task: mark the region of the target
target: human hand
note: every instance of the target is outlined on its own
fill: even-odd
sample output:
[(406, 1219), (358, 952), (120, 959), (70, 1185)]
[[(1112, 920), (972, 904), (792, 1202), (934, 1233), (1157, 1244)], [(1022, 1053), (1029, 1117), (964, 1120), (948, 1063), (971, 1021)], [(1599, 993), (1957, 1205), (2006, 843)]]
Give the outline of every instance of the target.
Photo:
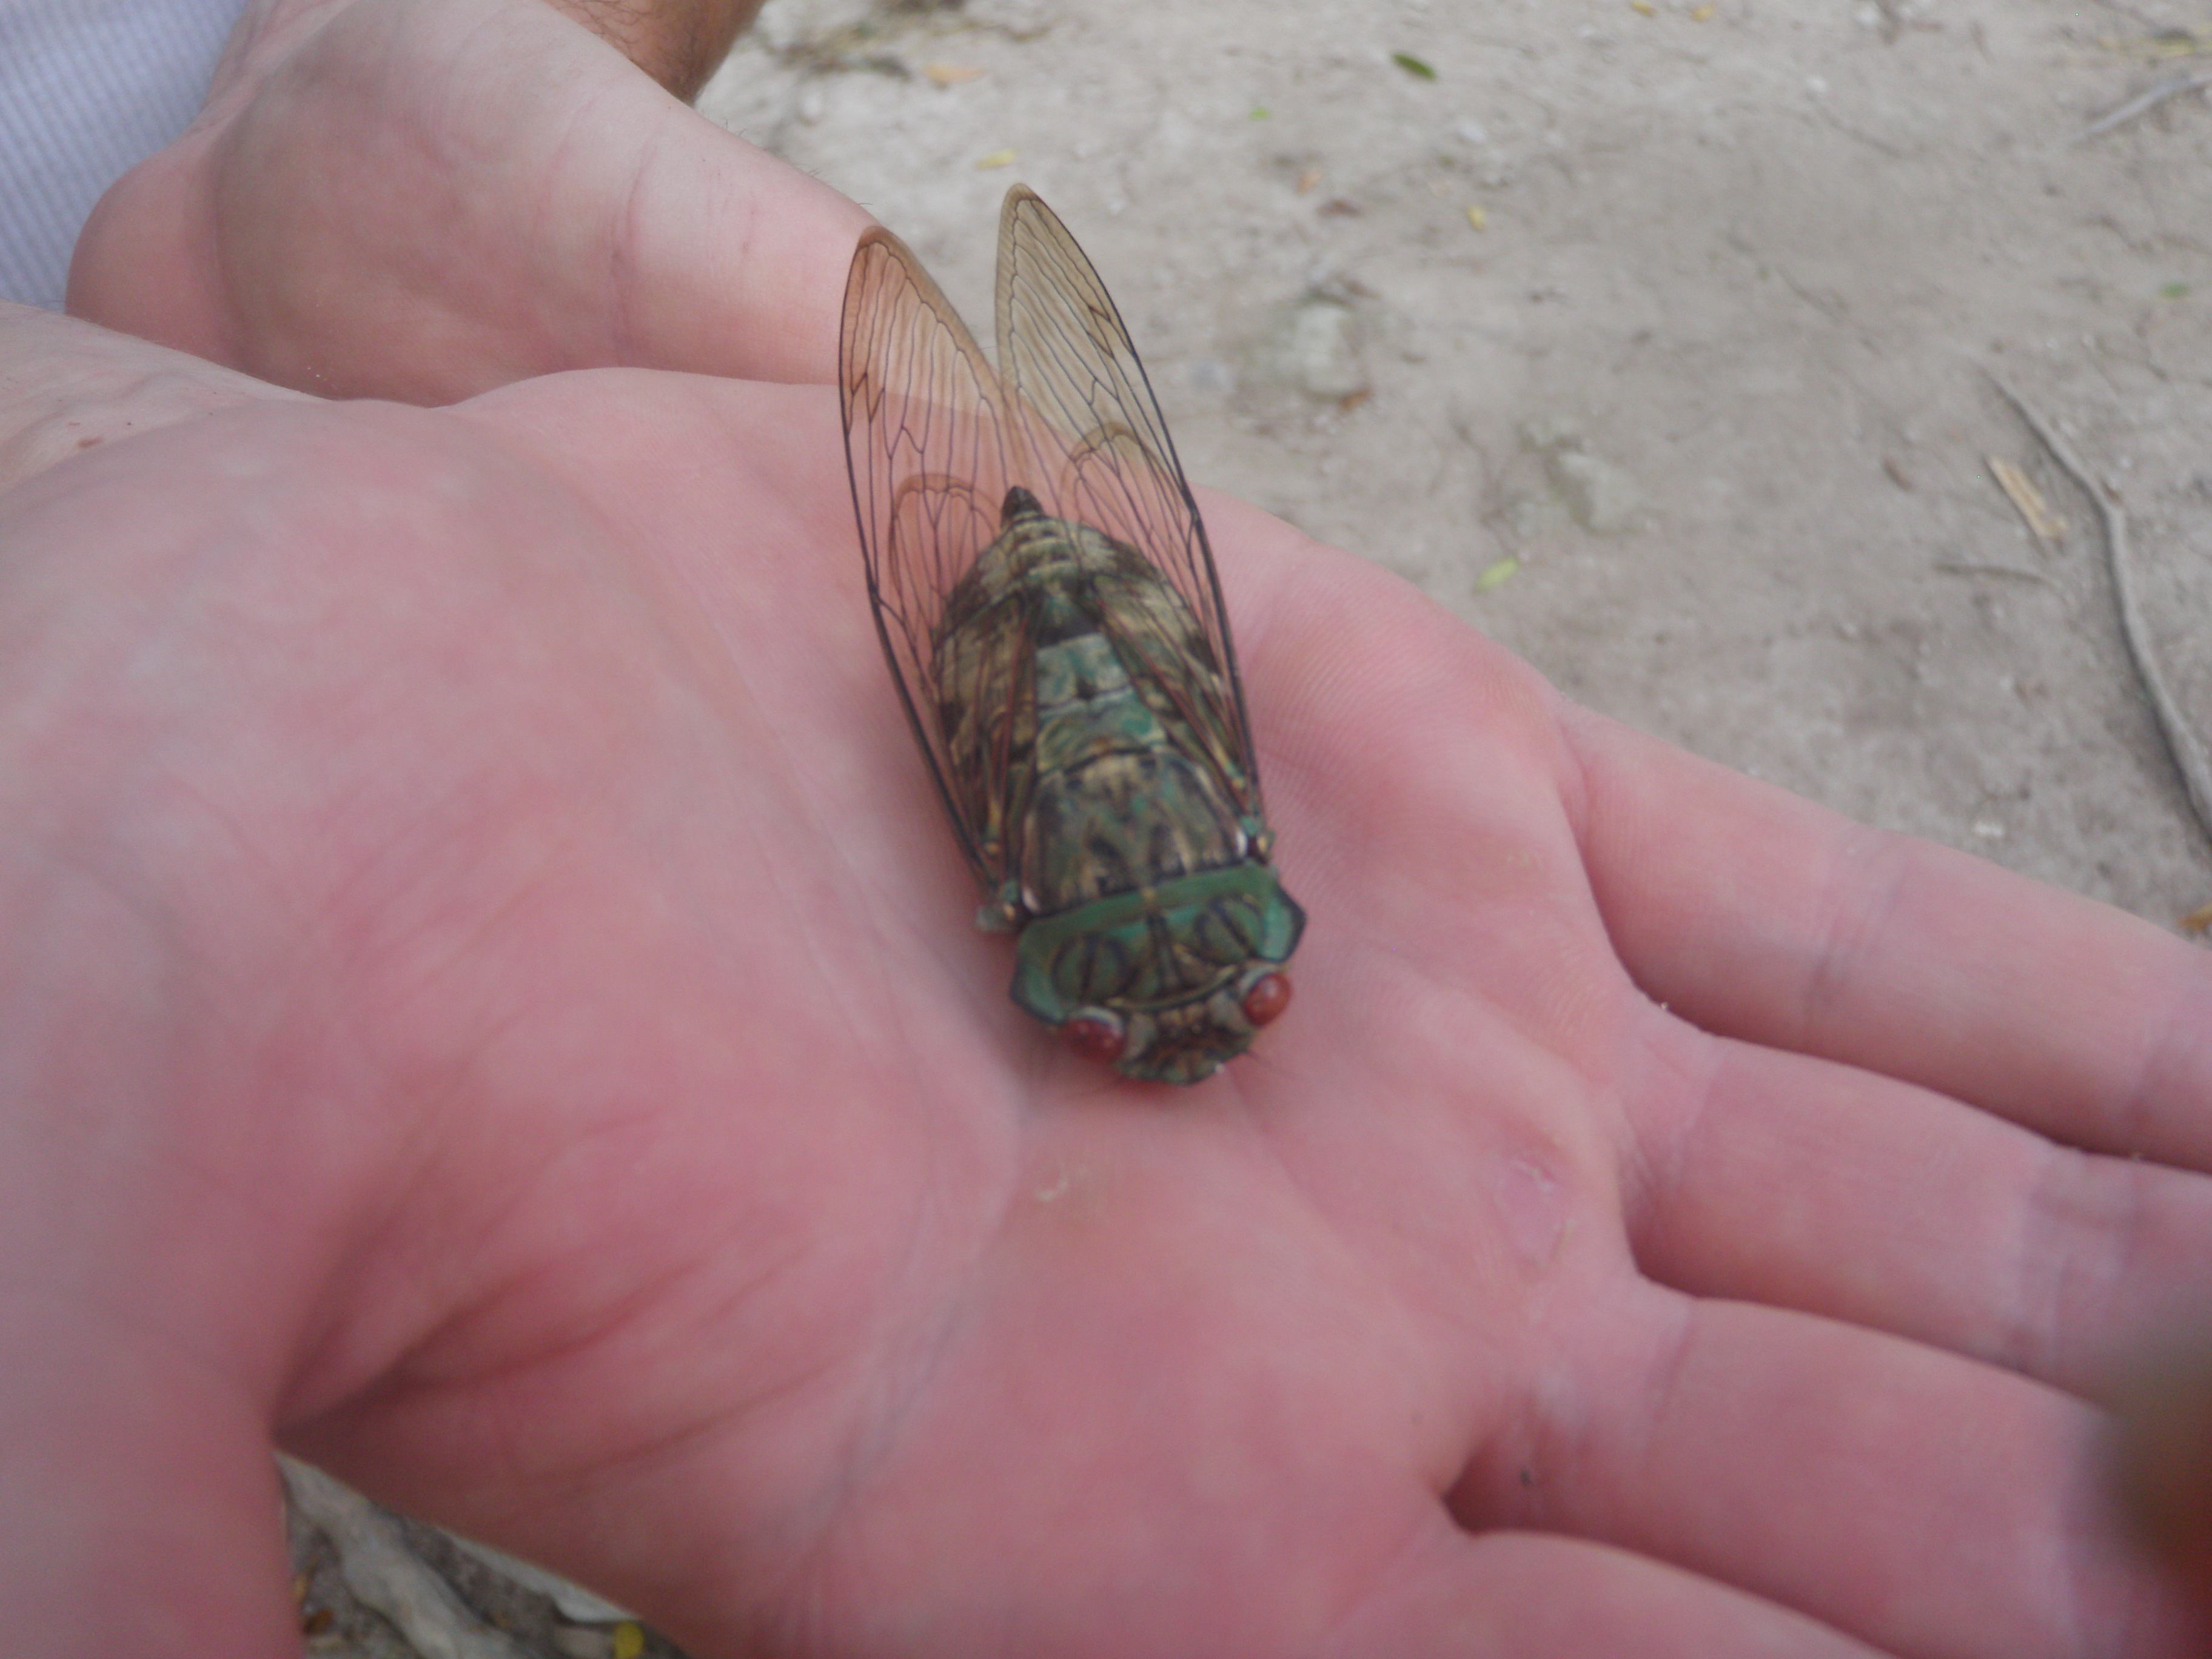
[(445, 411), (249, 400), (76, 456), (0, 498), (0, 771), (8, 1156), (0, 1165), (0, 1351), (36, 1357), (0, 1380), (0, 1604), (80, 1653), (295, 1650), (274, 1523), (270, 1432), (380, 1496), (565, 1570), (651, 1616), (696, 1652), (1088, 1655), (2167, 1655), (2181, 1650), (2162, 1595), (2105, 1545), (2090, 1458), (2100, 1358), (2201, 1278), (2212, 1247), (2212, 979), (2203, 956), (2136, 922), (1955, 854), (1869, 830), (1595, 718), (1386, 574), (1209, 496), (1287, 884), (1310, 912), (1294, 1007), (1218, 1078), (1190, 1090), (1127, 1085), (1062, 1053), (1006, 999), (1011, 953), (968, 925), (975, 900), (877, 653), (828, 392), (617, 371), (532, 380)]
[[(279, 383), (327, 395), (441, 403), (534, 374), (575, 367), (636, 364), (776, 380), (830, 380), (844, 266), (867, 215), (831, 190), (732, 136), (672, 98), (615, 48), (544, 0), (252, 0), (198, 121), (179, 141), (130, 173), (103, 199), (78, 242), (69, 302), (74, 313)], [(557, 0), (564, 10), (635, 19), (669, 8)], [(699, 0), (696, 9), (748, 15), (751, 7)]]

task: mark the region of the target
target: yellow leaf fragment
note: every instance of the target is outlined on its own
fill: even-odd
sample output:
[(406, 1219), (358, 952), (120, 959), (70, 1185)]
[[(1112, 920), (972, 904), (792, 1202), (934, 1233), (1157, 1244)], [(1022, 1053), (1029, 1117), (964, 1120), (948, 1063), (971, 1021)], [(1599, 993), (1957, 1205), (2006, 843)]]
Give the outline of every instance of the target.
[(1515, 575), (1522, 566), (1517, 556), (1508, 556), (1494, 561), (1477, 574), (1473, 584), (1475, 593), (1482, 593), (1493, 590)]
[(1017, 151), (1012, 148), (1005, 148), (989, 153), (977, 159), (974, 165), (977, 170), (989, 170), (1011, 165), (1017, 158)]
[(634, 1621), (625, 1620), (615, 1626), (611, 1631), (611, 1652), (613, 1659), (639, 1659), (645, 1649), (645, 1636), (641, 1626)]
[(922, 74), (933, 83), (939, 87), (947, 87), (978, 79), (987, 72), (981, 66), (942, 62), (933, 62), (922, 65)]
[(2042, 540), (2056, 541), (2066, 534), (2066, 523), (2053, 513), (2035, 487), (2018, 466), (1997, 456), (1985, 457), (1989, 469), (2033, 534)]
[(1486, 228), (1487, 217), (1486, 210), (1479, 204), (1468, 204), (1465, 210), (1466, 216), (1473, 230), (1482, 231)]
[(1692, 9), (1688, 15), (1692, 21), (1701, 22), (1711, 20), (1716, 13), (1717, 8), (1715, 4), (1708, 3), (1697, 5)]
[(1653, 0), (1629, 0), (1631, 9), (1645, 16), (1656, 16), (1658, 9)]
[(2206, 903), (2180, 917), (2178, 925), (2185, 932), (2199, 933), (2212, 930), (2212, 903)]

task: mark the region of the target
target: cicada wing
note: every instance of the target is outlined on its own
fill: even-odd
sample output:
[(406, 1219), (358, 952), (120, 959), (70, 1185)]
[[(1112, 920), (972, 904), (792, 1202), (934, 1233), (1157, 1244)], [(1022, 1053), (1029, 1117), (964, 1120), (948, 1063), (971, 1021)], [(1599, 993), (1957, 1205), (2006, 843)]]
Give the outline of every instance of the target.
[(902, 702), (967, 857), (987, 890), (1005, 879), (1012, 854), (1004, 833), (1012, 744), (1004, 728), (1013, 717), (1003, 689), (1028, 682), (1006, 659), (1031, 647), (1014, 631), (972, 638), (963, 649), (939, 649), (949, 597), (1000, 531), (1002, 506), (1012, 482), (1006, 399), (988, 361), (935, 283), (897, 237), (878, 227), (862, 235), (850, 269), (841, 325), (840, 384), (848, 471), (875, 621)]
[(1121, 615), (1115, 635), (1134, 647), (1156, 676), (1156, 688), (1184, 710), (1188, 723), (1214, 754), (1226, 781), (1256, 816), (1260, 805), (1249, 726), (1218, 578), (1202, 524), (1158, 403), (1120, 314), (1095, 270), (1056, 216), (1032, 192), (1018, 185), (1008, 192), (1002, 211), (998, 255), (995, 316), (999, 366), (1011, 405), (1024, 410), (1012, 462), (1049, 513), (1089, 524), (1139, 551), (1183, 599), (1205, 650), (1190, 650), (1189, 624), (1144, 605)]

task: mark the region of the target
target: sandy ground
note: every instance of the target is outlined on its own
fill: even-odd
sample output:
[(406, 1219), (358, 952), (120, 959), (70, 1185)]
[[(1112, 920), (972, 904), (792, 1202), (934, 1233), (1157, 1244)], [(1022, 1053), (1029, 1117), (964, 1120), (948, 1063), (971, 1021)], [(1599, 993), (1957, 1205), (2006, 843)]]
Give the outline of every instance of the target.
[[(2172, 0), (2101, 5), (2040, 0), (1301, 0), (1133, 7), (1095, 0), (978, 0), (923, 11), (844, 0), (775, 0), (701, 102), (714, 118), (854, 197), (909, 241), (971, 319), (986, 330), (997, 198), (1018, 178), (1051, 202), (1102, 269), (1146, 355), (1190, 473), (1393, 568), (1598, 708), (1876, 823), (1933, 837), (2169, 924), (2212, 897), (2212, 859), (2125, 650), (2094, 510), (1983, 376), (1997, 370), (2122, 498), (2150, 649), (2201, 733), (2212, 715), (2212, 107), (2195, 91), (2083, 142), (2090, 121), (2177, 74), (2212, 73), (2212, 7)], [(1991, 476), (1990, 456), (2021, 465), (2067, 532), (2039, 539)]]
[[(1190, 473), (1394, 568), (1596, 708), (1874, 823), (1936, 838), (2169, 925), (2212, 898), (2212, 854), (2123, 639), (2105, 544), (2092, 506), (1985, 377), (2001, 374), (2123, 505), (2148, 647), (2200, 744), (2212, 721), (2212, 106), (2195, 90), (2085, 138), (2086, 127), (2178, 75), (2212, 75), (2212, 9), (2199, 0), (1288, 0), (1133, 7), (1096, 0), (980, 0), (928, 8), (856, 0), (774, 0), (701, 102), (714, 118), (855, 198), (908, 240), (972, 321), (986, 326), (998, 198), (1018, 178), (1051, 202), (1098, 264), (1138, 337)], [(2063, 533), (2039, 537), (1992, 475), (1991, 457), (2020, 467)], [(350, 1619), (313, 1645), (320, 1652), (399, 1652)]]

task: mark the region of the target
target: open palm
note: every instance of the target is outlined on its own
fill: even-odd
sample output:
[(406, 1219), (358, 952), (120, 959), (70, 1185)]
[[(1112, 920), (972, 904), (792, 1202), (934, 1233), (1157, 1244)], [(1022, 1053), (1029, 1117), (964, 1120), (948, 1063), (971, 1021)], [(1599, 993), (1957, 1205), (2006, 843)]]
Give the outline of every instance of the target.
[(1065, 1054), (1006, 1000), (1007, 945), (969, 927), (975, 900), (877, 654), (827, 392), (610, 370), (524, 382), (447, 412), (257, 398), (58, 465), (1, 499), (13, 821), (36, 827), (11, 877), (18, 972), (87, 999), (24, 1050), (24, 1110), (70, 1178), (22, 1161), (9, 1210), (65, 1293), (41, 1317), (198, 1357), (160, 1435), (204, 1449), (174, 1503), (241, 1652), (284, 1631), (282, 1577), (265, 1564), (269, 1432), (381, 1496), (548, 1561), (628, 1601), (703, 1654), (2161, 1654), (2179, 1650), (2160, 1595), (2112, 1553), (2091, 1474), (2097, 1368), (2212, 1259), (2212, 972), (2151, 928), (1942, 851), (1873, 833), (1593, 718), (1395, 580), (1229, 501), (1209, 497), (1286, 882), (1310, 914), (1293, 1006), (1248, 1055), (1195, 1089), (1127, 1085)]

